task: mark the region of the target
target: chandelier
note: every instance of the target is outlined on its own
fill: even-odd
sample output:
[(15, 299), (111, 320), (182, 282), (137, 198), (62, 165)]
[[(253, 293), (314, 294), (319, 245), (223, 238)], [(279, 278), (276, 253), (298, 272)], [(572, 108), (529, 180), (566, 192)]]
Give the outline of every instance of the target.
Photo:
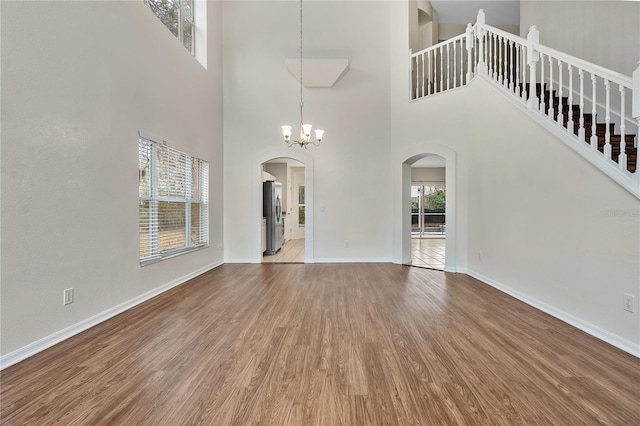
[(311, 137), (312, 124), (305, 124), (303, 120), (303, 72), (303, 29), (302, 0), (300, 0), (300, 106), (300, 136), (298, 140), (291, 138), (292, 134), (292, 126), (286, 125), (282, 126), (282, 133), (285, 144), (289, 147), (296, 145), (307, 148), (310, 143), (317, 146), (320, 144), (323, 136), (324, 130), (319, 129), (315, 130), (316, 142)]

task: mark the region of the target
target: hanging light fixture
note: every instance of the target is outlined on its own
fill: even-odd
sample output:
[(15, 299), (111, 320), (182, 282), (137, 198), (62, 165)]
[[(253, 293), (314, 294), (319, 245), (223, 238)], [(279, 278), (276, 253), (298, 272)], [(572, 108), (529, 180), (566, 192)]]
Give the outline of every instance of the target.
[(300, 0), (300, 107), (300, 136), (299, 140), (292, 139), (292, 126), (286, 125), (282, 126), (282, 133), (284, 140), (288, 147), (295, 145), (299, 145), (301, 147), (307, 148), (310, 143), (317, 146), (320, 144), (323, 136), (324, 130), (319, 129), (315, 130), (316, 142), (311, 137), (312, 124), (305, 124), (303, 120), (303, 72), (303, 29), (302, 0)]

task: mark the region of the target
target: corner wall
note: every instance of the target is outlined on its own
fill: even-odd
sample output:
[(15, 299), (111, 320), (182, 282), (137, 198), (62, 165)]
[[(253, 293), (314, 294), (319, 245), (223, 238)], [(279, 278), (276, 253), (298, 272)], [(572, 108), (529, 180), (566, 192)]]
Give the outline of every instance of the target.
[[(2, 149), (2, 255), (1, 324), (3, 365), (17, 361), (188, 278), (222, 262), (222, 135), (222, 90), (220, 2), (208, 2), (208, 70), (202, 67), (141, 1), (131, 2), (2, 2)], [(141, 268), (138, 261), (138, 130), (146, 131), (210, 162), (210, 247)], [(75, 302), (63, 307), (62, 295), (65, 288), (74, 288)]]

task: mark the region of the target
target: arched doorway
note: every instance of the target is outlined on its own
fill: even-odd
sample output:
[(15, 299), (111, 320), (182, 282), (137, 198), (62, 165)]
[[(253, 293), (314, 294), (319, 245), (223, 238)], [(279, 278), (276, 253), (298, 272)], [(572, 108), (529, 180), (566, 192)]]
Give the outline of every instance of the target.
[(415, 266), (444, 271), (446, 254), (446, 161), (443, 157), (436, 155), (427, 155), (411, 165), (411, 266)]
[(457, 183), (456, 179), (457, 173), (456, 152), (446, 146), (438, 144), (425, 144), (414, 145), (396, 154), (395, 161), (395, 174), (396, 196), (394, 236), (394, 263), (411, 264), (411, 243), (412, 239), (411, 228), (412, 221), (411, 210), (411, 185), (412, 165), (422, 159), (435, 155), (443, 157), (445, 166), (445, 178), (447, 189), (445, 217), (446, 225), (444, 271), (457, 272), (457, 259), (460, 255), (456, 250), (457, 245), (456, 200)]
[(305, 169), (304, 164), (291, 158), (280, 157), (271, 159), (262, 164), (263, 198), (264, 202), (262, 222), (262, 263), (305, 263), (305, 229), (306, 225), (305, 180)]
[[(262, 231), (263, 221), (263, 178), (264, 164), (272, 162), (289, 162), (294, 167), (299, 166), (300, 170), (293, 174), (298, 180), (304, 188), (304, 225), (302, 233), (304, 237), (304, 256), (301, 261), (308, 263), (313, 263), (313, 224), (314, 220), (313, 209), (313, 158), (304, 152), (283, 147), (285, 148), (276, 148), (259, 153), (253, 158), (252, 175), (252, 216), (256, 220), (251, 224), (253, 263), (262, 263), (263, 247)], [(292, 212), (290, 221), (299, 222), (299, 216), (294, 215), (299, 200), (292, 192), (292, 199), (296, 201), (290, 206)], [(294, 235), (287, 235), (291, 238)]]

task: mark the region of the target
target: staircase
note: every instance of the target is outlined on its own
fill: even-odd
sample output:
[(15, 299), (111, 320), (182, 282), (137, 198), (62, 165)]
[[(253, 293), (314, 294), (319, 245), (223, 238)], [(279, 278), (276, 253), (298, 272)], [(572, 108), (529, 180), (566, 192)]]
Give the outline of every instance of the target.
[[(549, 90), (546, 84), (536, 83), (536, 95), (540, 102), (539, 107), (544, 108), (544, 114), (558, 121), (558, 117), (562, 111), (562, 126), (573, 132), (577, 138), (580, 134), (580, 123), (581, 109), (579, 104), (569, 104), (569, 96), (560, 97), (555, 90)], [(609, 141), (611, 152), (610, 157), (615, 163), (619, 163), (622, 146), (621, 142), (623, 137), (621, 134), (615, 134), (615, 123), (609, 123), (608, 133), (606, 123), (598, 121), (597, 113), (582, 113), (584, 134), (583, 140), (590, 145), (593, 134), (597, 140), (597, 150), (604, 155), (607, 137)], [(637, 160), (636, 135), (624, 135), (625, 142), (624, 151), (626, 155), (626, 169), (631, 173), (635, 173), (637, 169)], [(520, 85), (520, 97), (523, 93), (530, 93), (529, 84)], [(562, 99), (562, 109), (559, 107)]]
[(410, 102), (464, 86), (475, 78), (481, 78), (493, 84), (519, 106), (573, 149), (640, 199), (640, 173), (637, 162), (640, 121), (640, 63), (632, 78), (539, 44), (539, 31), (533, 26), (526, 39), (485, 24), (484, 12), (480, 9), (476, 24), (467, 24), (466, 33), (415, 53), (410, 52)]

